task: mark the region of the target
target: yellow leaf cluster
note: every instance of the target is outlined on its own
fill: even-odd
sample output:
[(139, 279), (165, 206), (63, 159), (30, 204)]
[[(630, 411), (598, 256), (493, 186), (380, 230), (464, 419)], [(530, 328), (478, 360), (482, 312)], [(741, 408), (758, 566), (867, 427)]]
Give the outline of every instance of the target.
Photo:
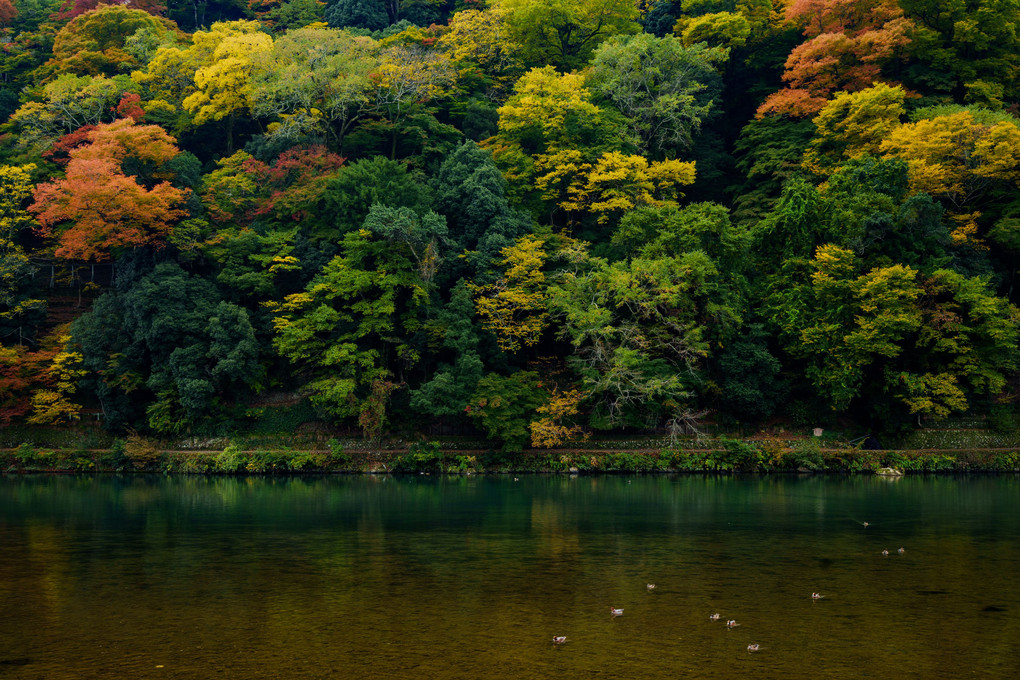
[(585, 396), (578, 390), (574, 389), (563, 393), (554, 390), (549, 402), (537, 408), (536, 412), (545, 416), (530, 423), (532, 447), (541, 448), (551, 448), (567, 442), (579, 440), (586, 440), (588, 435), (584, 433), (580, 425), (564, 425), (563, 421), (575, 417), (579, 412), (579, 405)]
[(545, 290), (545, 274), (541, 271), (546, 259), (543, 240), (530, 234), (500, 252), (505, 258), (500, 262), (505, 272), (503, 277), (494, 283), (484, 286), (471, 285), (475, 295), (476, 309), (482, 321), (482, 325), (496, 336), (499, 347), (505, 351), (516, 352), (523, 346), (534, 346), (539, 340), (548, 320), (547, 297)]
[(695, 163), (672, 160), (649, 163), (645, 157), (637, 155), (626, 155), (616, 151), (603, 154), (594, 165), (586, 164), (580, 166), (574, 180), (568, 188), (568, 199), (559, 204), (567, 211), (588, 211), (597, 215), (600, 223), (607, 223), (612, 215), (624, 212), (643, 205), (675, 204), (682, 195), (678, 187), (693, 183), (695, 176)]

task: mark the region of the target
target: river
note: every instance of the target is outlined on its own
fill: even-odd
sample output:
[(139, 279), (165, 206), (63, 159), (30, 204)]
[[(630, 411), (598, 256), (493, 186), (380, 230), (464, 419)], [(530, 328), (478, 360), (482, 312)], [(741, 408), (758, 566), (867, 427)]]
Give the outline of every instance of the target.
[(545, 679), (550, 678), (1014, 678), (1020, 666), (1020, 476), (913, 476), (893, 480), (870, 476), (612, 476), (428, 477), (348, 476), (268, 478), (217, 477), (11, 475), (0, 477), (0, 678), (22, 680), (145, 678)]

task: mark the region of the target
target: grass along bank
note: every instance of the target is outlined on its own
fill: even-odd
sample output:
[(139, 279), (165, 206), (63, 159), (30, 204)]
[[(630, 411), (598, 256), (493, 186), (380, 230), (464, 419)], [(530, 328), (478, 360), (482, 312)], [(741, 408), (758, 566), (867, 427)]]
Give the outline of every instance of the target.
[(67, 448), (41, 448), (27, 444), (0, 451), (0, 470), (9, 473), (42, 472), (159, 472), (177, 474), (258, 474), (336, 473), (461, 474), (502, 473), (803, 472), (872, 473), (888, 467), (907, 473), (960, 472), (1020, 472), (1020, 449), (865, 450), (858, 448), (825, 448), (816, 439), (797, 442), (740, 440), (721, 438), (704, 442), (699, 448), (667, 447), (652, 449), (610, 451), (599, 449), (528, 450), (518, 453), (479, 449), (450, 449), (437, 441), (413, 443), (405, 448), (375, 449), (349, 449), (335, 439), (318, 448), (248, 448), (229, 443), (219, 450), (169, 450), (154, 441), (132, 436), (105, 449)]

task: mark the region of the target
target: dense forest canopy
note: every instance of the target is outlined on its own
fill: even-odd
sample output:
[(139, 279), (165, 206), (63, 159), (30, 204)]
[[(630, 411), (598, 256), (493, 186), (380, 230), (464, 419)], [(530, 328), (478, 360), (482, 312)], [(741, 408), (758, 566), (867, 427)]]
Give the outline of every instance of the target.
[(0, 0), (0, 423), (60, 423), (97, 413), (107, 428), (169, 436), (242, 430), (273, 399), (305, 400), (323, 421), (373, 437), (436, 425), (483, 434), (509, 448), (562, 445), (594, 432), (687, 431), (709, 421), (731, 426), (848, 421), (870, 431), (890, 430), (966, 412), (1011, 417), (1018, 390), (1017, 256), (1020, 252), (1020, 0), (135, 0)]

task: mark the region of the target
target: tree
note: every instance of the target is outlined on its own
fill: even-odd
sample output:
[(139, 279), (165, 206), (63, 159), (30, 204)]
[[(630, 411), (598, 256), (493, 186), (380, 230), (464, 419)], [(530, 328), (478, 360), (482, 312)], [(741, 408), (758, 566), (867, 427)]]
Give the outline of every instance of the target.
[(982, 104), (995, 108), (1017, 103), (1020, 92), (1017, 85), (1020, 66), (1020, 5), (1014, 0), (899, 0), (905, 16), (917, 25), (910, 48), (911, 63), (905, 71), (909, 84), (927, 93), (943, 96), (950, 95), (954, 101)]
[[(37, 390), (32, 397), (32, 415), (26, 420), (30, 424), (51, 424), (63, 421), (77, 420), (82, 407), (71, 400), (77, 389), (77, 383), (86, 373), (81, 367), (82, 357), (80, 353), (63, 349), (55, 353), (51, 365), (46, 369), (47, 377), (47, 387)], [(70, 340), (70, 336), (63, 335), (58, 338), (61, 345), (66, 345)]]
[(951, 236), (958, 243), (980, 243), (978, 219), (988, 206), (987, 199), (998, 189), (1014, 190), (1020, 183), (1020, 126), (1012, 117), (996, 122), (978, 120), (971, 111), (962, 111), (925, 118), (898, 127), (881, 143), (880, 150), (887, 157), (901, 158), (907, 162), (910, 175), (910, 189), (912, 193), (924, 192), (945, 202), (956, 224)]
[(804, 152), (814, 132), (814, 124), (809, 120), (796, 120), (783, 117), (768, 116), (749, 121), (743, 128), (735, 144), (737, 154), (736, 167), (746, 178), (743, 184), (737, 189), (734, 210), (735, 217), (742, 220), (757, 221), (774, 206), (780, 195), (784, 184), (802, 172), (801, 164)]
[(122, 277), (117, 288), (97, 298), (91, 310), (72, 323), (70, 349), (81, 354), (84, 373), (80, 388), (99, 400), (108, 427), (117, 431), (131, 425), (140, 426), (138, 418), (159, 434), (179, 435), (209, 423), (223, 421), (235, 400), (260, 389), (265, 371), (259, 362), (260, 352), (247, 311), (221, 300), (212, 282), (187, 273), (175, 263), (164, 262), (130, 282)]
[(249, 225), (269, 194), (268, 167), (244, 151), (239, 151), (216, 162), (217, 169), (210, 172), (203, 177), (200, 193), (203, 202), (211, 218), (221, 223), (231, 223), (242, 226)]
[(776, 288), (766, 303), (766, 309), (788, 353), (806, 362), (804, 373), (818, 395), (835, 411), (843, 411), (861, 394), (868, 367), (895, 359), (905, 351), (907, 338), (921, 327), (922, 319), (916, 303), (922, 293), (915, 270), (899, 264), (859, 273), (857, 259), (851, 251), (832, 245), (819, 246), (809, 266), (785, 286)]
[(626, 156), (618, 152), (605, 153), (595, 164), (578, 164), (574, 169), (576, 176), (567, 189), (568, 199), (559, 204), (566, 211), (587, 212), (598, 215), (598, 223), (605, 223), (637, 207), (652, 205), (676, 205), (682, 195), (678, 187), (693, 183), (695, 175), (694, 163), (671, 160), (650, 163), (642, 156), (636, 155)]
[(227, 119), (227, 150), (232, 150), (233, 120), (239, 112), (251, 110), (254, 100), (251, 78), (257, 56), (272, 49), (273, 39), (261, 32), (258, 22), (235, 22), (227, 34), (216, 35), (217, 24), (213, 26), (213, 35), (200, 38), (198, 33), (192, 38), (199, 45), (207, 41), (216, 43), (212, 51), (211, 62), (195, 71), (194, 78), (195, 90), (183, 100), (183, 107), (195, 116), (195, 124)]
[(483, 75), (485, 86), (491, 88), (490, 94), (498, 100), (505, 99), (505, 94), (524, 71), (524, 62), (521, 52), (521, 45), (516, 42), (507, 23), (505, 10), (495, 7), (483, 11), (466, 10), (455, 13), (451, 18), (449, 30), (440, 37), (437, 45), (446, 51), (451, 61), (456, 64), (461, 81), (467, 80), (479, 70)]
[(10, 0), (0, 0), (0, 26), (8, 26), (18, 15), (18, 10)]
[(22, 233), (35, 226), (36, 222), (25, 208), (32, 195), (31, 173), (36, 169), (34, 165), (18, 166), (2, 165), (0, 169), (0, 337), (9, 337), (16, 332), (20, 343), (22, 338), (26, 336), (25, 323), (27, 315), (44, 309), (45, 301), (33, 297), (31, 291), (31, 280), (36, 270), (20, 243)]
[(478, 352), (480, 340), (479, 333), (473, 319), (476, 311), (471, 299), (471, 289), (461, 280), (454, 286), (449, 303), (443, 307), (436, 320), (429, 328), (429, 332), (442, 335), (441, 348), (453, 359), (439, 365), (432, 378), (410, 392), (412, 409), (434, 416), (462, 416), (466, 411), (469, 401), (484, 373), (484, 366)]
[(43, 101), (27, 102), (17, 109), (9, 121), (18, 132), (16, 145), (32, 154), (42, 154), (63, 135), (104, 122), (111, 122), (115, 119), (117, 104), (134, 85), (126, 76), (106, 77), (79, 76), (64, 74), (42, 87)]
[(1009, 374), (1017, 368), (1017, 346), (1020, 311), (1006, 300), (994, 296), (988, 289), (986, 279), (969, 278), (948, 270), (939, 270), (921, 281), (923, 294), (919, 301), (921, 324), (916, 341), (910, 351), (904, 353), (902, 361), (885, 371), (885, 389), (914, 415), (939, 419), (954, 411), (965, 411), (969, 406), (972, 395), (999, 395), (1006, 385)]
[(821, 110), (830, 93), (837, 90), (855, 91), (867, 88), (880, 78), (882, 65), (891, 60), (909, 43), (913, 24), (902, 16), (902, 11), (894, 0), (798, 0), (787, 7), (786, 18), (802, 23), (807, 40), (792, 51), (786, 62), (786, 69), (782, 77), (787, 87), (769, 96), (758, 110), (757, 116), (772, 114), (806, 117)]
[[(98, 127), (89, 134), (90, 144), (72, 150), (64, 178), (41, 184), (36, 189), (30, 210), (35, 213), (40, 224), (39, 233), (45, 237), (55, 236), (58, 241), (55, 256), (68, 259), (108, 259), (112, 252), (123, 248), (162, 245), (177, 220), (186, 214), (181, 206), (188, 194), (159, 177), (158, 167), (179, 153), (172, 139), (158, 126), (135, 126), (129, 118)], [(132, 169), (137, 174), (127, 175), (125, 169)]]
[(479, 381), (467, 407), (468, 416), (477, 421), (490, 438), (501, 440), (505, 451), (520, 451), (529, 438), (529, 426), (538, 410), (547, 400), (547, 394), (537, 373), (533, 371), (517, 371), (506, 377), (492, 372)]
[(0, 165), (0, 238), (12, 243), (16, 241), (20, 233), (35, 225), (34, 218), (24, 209), (32, 195), (33, 184), (31, 174), (36, 170), (36, 166), (30, 164), (25, 166), (16, 166)]
[(408, 165), (380, 156), (363, 159), (343, 167), (327, 180), (324, 212), (333, 217), (331, 227), (344, 233), (361, 228), (372, 206), (377, 203), (392, 207), (407, 207), (417, 211), (427, 208), (429, 203), (423, 176), (411, 170)]
[(484, 328), (495, 334), (500, 350), (516, 353), (524, 346), (533, 346), (537, 344), (547, 323), (548, 316), (545, 286), (545, 276), (542, 269), (546, 259), (543, 240), (533, 236), (524, 236), (513, 245), (502, 250), (503, 259), (500, 264), (505, 274), (493, 283), (482, 286), (473, 286), (476, 307)]
[(100, 75), (110, 76), (128, 71), (141, 64), (125, 48), (129, 38), (140, 31), (146, 31), (153, 35), (158, 42), (169, 42), (177, 29), (174, 23), (141, 10), (115, 5), (104, 5), (80, 15), (70, 21), (56, 34), (53, 44), (53, 59), (45, 66), (53, 72), (95, 76)]
[(465, 142), (446, 158), (433, 180), (433, 205), (438, 212), (446, 216), (450, 235), (455, 244), (455, 251), (466, 255), (467, 264), (473, 269), (476, 282), (483, 278), (485, 272), (503, 249), (510, 246), (530, 229), (530, 220), (526, 213), (511, 207), (507, 195), (507, 184), (489, 153), (472, 142)]
[(524, 57), (529, 63), (538, 66), (550, 65), (564, 71), (575, 69), (587, 63), (592, 52), (601, 42), (614, 35), (638, 32), (639, 27), (637, 23), (638, 11), (635, 4), (629, 0), (495, 0), (492, 6), (504, 12), (513, 39), (522, 45)]
[(374, 112), (386, 120), (391, 131), (390, 158), (395, 160), (400, 127), (410, 113), (429, 101), (443, 96), (455, 81), (455, 72), (450, 61), (443, 54), (414, 45), (409, 46), (393, 45), (383, 50), (380, 55), (380, 62), (373, 75), (376, 84)]
[(586, 439), (581, 425), (573, 422), (580, 412), (579, 406), (583, 398), (582, 392), (574, 389), (563, 392), (554, 387), (547, 403), (536, 408), (537, 419), (532, 421), (529, 426), (532, 446), (539, 448), (552, 448), (573, 440)]
[(325, 17), (331, 27), (342, 28), (349, 27), (373, 30), (381, 30), (390, 24), (390, 18), (386, 11), (385, 3), (381, 0), (337, 0), (326, 9)]
[[(693, 251), (675, 257), (639, 258), (613, 263), (595, 259), (588, 271), (566, 272), (550, 290), (550, 306), (561, 327), (561, 336), (573, 346), (568, 362), (580, 378), (580, 386), (592, 408), (590, 425), (601, 430), (622, 426), (649, 427), (665, 422), (677, 425), (689, 420), (700, 379), (696, 373), (711, 349), (706, 337), (707, 318), (722, 310), (722, 306), (706, 307), (716, 289), (717, 268), (703, 252)], [(727, 312), (718, 317), (720, 331), (733, 323)]]
[(904, 111), (903, 104), (905, 94), (901, 88), (877, 83), (872, 87), (855, 93), (843, 92), (836, 94), (813, 120), (816, 130), (804, 158), (804, 165), (817, 174), (824, 176), (829, 174), (843, 161), (867, 154), (876, 155), (882, 143), (899, 124)]
[(345, 32), (315, 28), (303, 28), (286, 33), (274, 42), (271, 50), (260, 53), (251, 78), (255, 114), (261, 116), (279, 116), (281, 121), (271, 126), (271, 135), (281, 137), (292, 137), (302, 134), (323, 134), (337, 150), (342, 150), (344, 136), (355, 122), (364, 114), (370, 103), (374, 87), (370, 75), (377, 65), (376, 49), (370, 40), (355, 37)]
[(679, 39), (670, 36), (659, 38), (643, 33), (638, 35), (612, 37), (595, 51), (588, 85), (595, 97), (610, 102), (628, 118), (635, 134), (642, 142), (642, 147), (656, 158), (674, 158), (680, 152), (689, 151), (703, 121), (709, 116), (722, 89), (722, 82), (717, 68), (727, 57), (726, 50), (708, 48), (703, 45), (684, 46)]
[(556, 73), (552, 67), (530, 70), (515, 84), (515, 93), (499, 111), (499, 132), (491, 141), (494, 159), (508, 180), (512, 198), (526, 196), (535, 211), (545, 208), (551, 213), (557, 204), (567, 197), (567, 188), (573, 181), (579, 164), (594, 161), (606, 151), (625, 151), (631, 146), (618, 116), (595, 105), (581, 75)]
[(674, 26), (674, 31), (678, 34), (684, 45), (695, 45), (701, 43), (710, 44), (725, 47), (742, 47), (747, 41), (752, 29), (751, 22), (742, 14), (738, 12), (717, 12), (700, 15), (696, 17), (681, 17)]
[(341, 254), (331, 260), (302, 292), (293, 294), (271, 307), (275, 332), (274, 345), (278, 352), (310, 376), (305, 388), (310, 392), (312, 403), (325, 414), (334, 418), (357, 417), (367, 435), (378, 435), (385, 422), (386, 404), (389, 394), (403, 383), (403, 370), (416, 364), (420, 358), (407, 337), (419, 329), (418, 310), (427, 302), (427, 286), (419, 276), (408, 246), (378, 237), (365, 228), (345, 235), (341, 247)]

